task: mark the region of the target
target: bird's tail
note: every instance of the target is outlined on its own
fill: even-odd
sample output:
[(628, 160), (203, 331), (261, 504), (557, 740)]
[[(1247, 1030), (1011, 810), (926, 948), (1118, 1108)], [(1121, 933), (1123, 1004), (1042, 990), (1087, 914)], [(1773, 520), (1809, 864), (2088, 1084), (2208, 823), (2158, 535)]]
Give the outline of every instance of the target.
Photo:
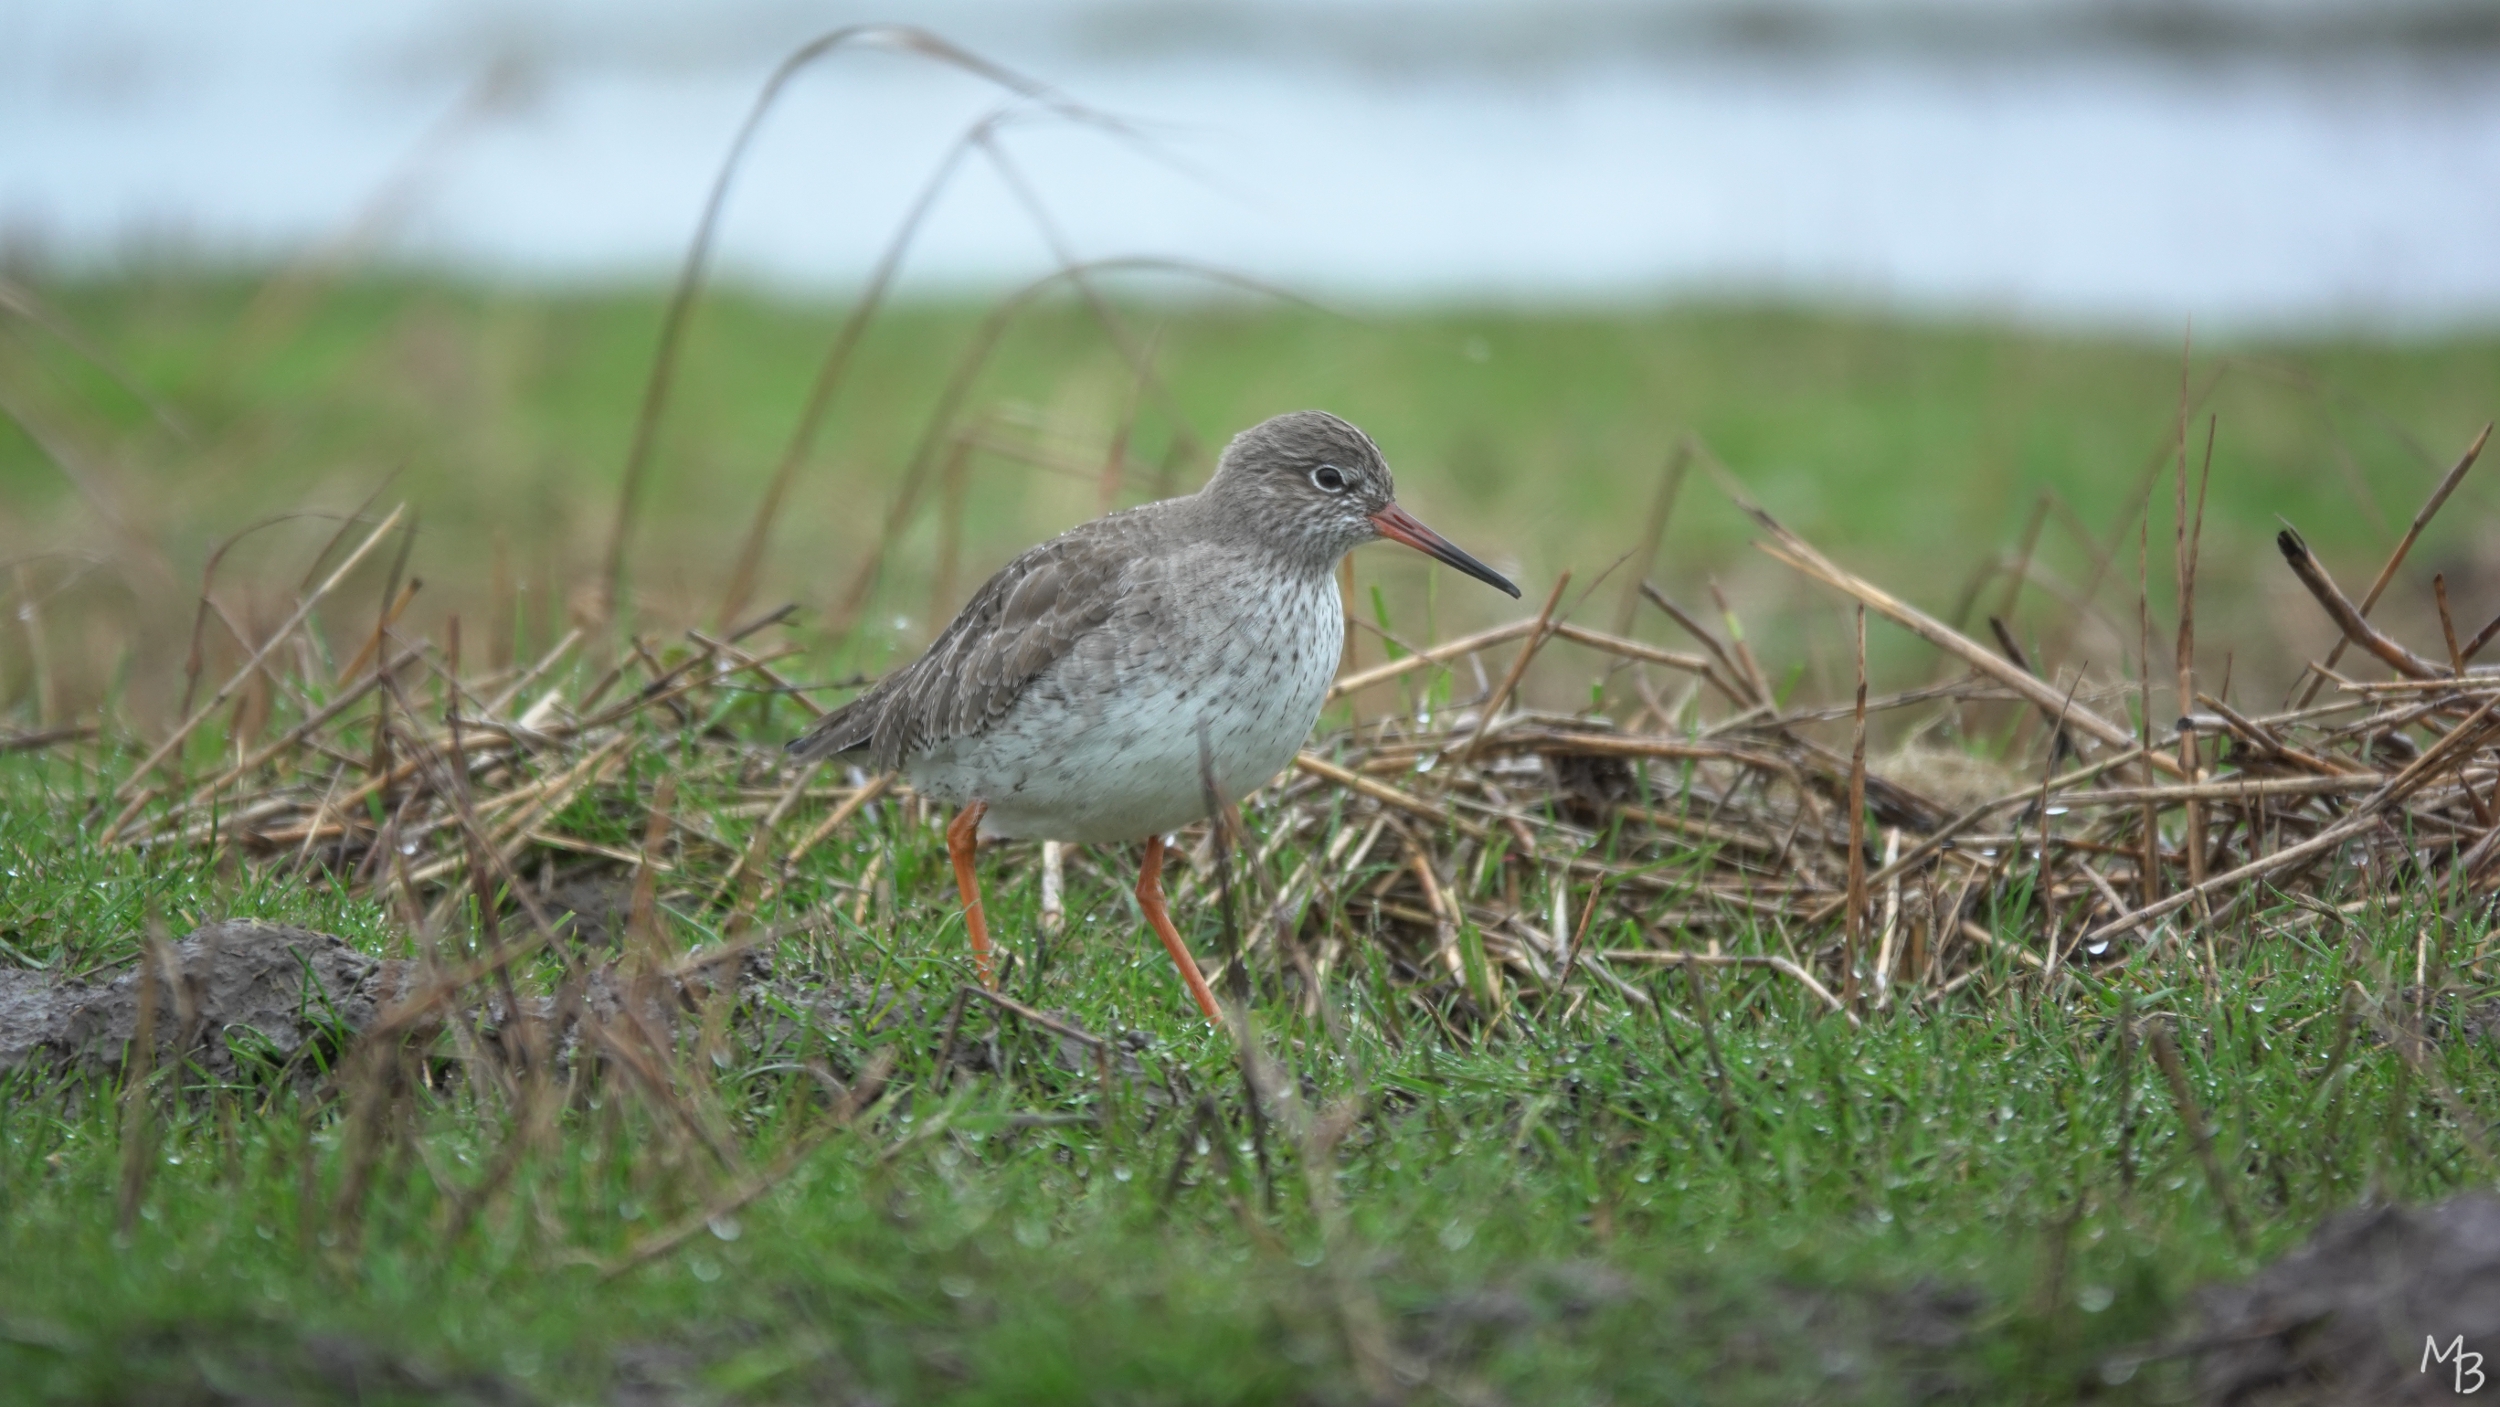
[(861, 707), (867, 695), (823, 716), (804, 733), (785, 744), (785, 753), (801, 761), (868, 748), (873, 739), (876, 718), (872, 711)]

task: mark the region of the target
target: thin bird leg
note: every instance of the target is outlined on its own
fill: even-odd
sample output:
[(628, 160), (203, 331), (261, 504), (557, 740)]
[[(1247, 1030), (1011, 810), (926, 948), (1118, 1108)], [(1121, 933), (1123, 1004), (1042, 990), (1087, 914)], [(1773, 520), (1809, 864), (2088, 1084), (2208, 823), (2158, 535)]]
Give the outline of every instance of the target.
[(946, 829), (948, 850), (962, 902), (978, 980), (986, 988), (995, 988), (992, 946), (986, 925), (982, 900), (974, 865), (978, 828), (987, 808), (985, 801), (975, 800), (967, 804)]
[(1189, 951), (1177, 933), (1168, 915), (1160, 881), (1164, 847), (1162, 836), (1156, 835), (1146, 840), (1139, 881), (1135, 893), (1141, 909), (1170, 955), (1187, 987), (1208, 1020), (1221, 1024), (1220, 1012), (1214, 996)]

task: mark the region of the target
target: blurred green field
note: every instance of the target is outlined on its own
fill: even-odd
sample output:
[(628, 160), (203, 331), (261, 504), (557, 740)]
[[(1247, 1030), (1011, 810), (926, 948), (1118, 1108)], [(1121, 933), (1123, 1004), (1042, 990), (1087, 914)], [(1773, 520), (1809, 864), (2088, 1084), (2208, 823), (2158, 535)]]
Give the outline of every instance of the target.
[[(2339, 576), (2365, 581), (2439, 474), (2500, 403), (2500, 340), (2197, 344), (2162, 344), (1794, 310), (1680, 307), (1554, 313), (1491, 308), (1347, 314), (1278, 302), (1120, 303), (1118, 340), (1073, 296), (1036, 302), (1011, 321), (934, 443), (967, 437), (955, 572), (945, 575), (946, 495), (934, 481), (883, 557), (860, 664), (918, 644), (986, 572), (1025, 546), (1110, 506), (1194, 487), (1231, 431), (1278, 410), (1321, 405), (1356, 419), (1385, 446), (1411, 508), (1536, 589), (1567, 568), (1587, 579), (1637, 544), (1672, 446), (1687, 434), (1773, 512), (1903, 595), (1946, 614), (2044, 512), (2019, 629), (2054, 646), (2099, 539), (2129, 538), (2097, 601), (2112, 628), (2077, 636), (2062, 664), (2133, 655), (2134, 533), (2121, 531), (2149, 470), (2174, 458), (2184, 370), (2194, 413), (2192, 461), (2214, 427), (2200, 610), (2209, 672), (2229, 653), (2241, 688), (2280, 682), (2327, 634), (2266, 543), (2283, 519), (2300, 526)], [(57, 326), (18, 317), (0, 327), (0, 557), (30, 566), (16, 584), (68, 611), (81, 590), (120, 613), (134, 597), (184, 620), (213, 544), (274, 513), (407, 499), (423, 517), (421, 622), (462, 611), (500, 653), (545, 644), (590, 603), (662, 311), (652, 291), (541, 292), (367, 278), (319, 289), (170, 274), (37, 287)], [(708, 297), (695, 317), (627, 559), (636, 618), (660, 626), (709, 620), (843, 308), (734, 290)], [(990, 305), (921, 303), (891, 309), (874, 323), (774, 530), (755, 601), (830, 607), (873, 549), (946, 386), (981, 340)], [(1743, 522), (1704, 473), (1681, 496), (1655, 576), (1680, 595), (1722, 578), (1756, 633), (1837, 640), (1838, 606), (1747, 547)], [(2480, 557), (2500, 482), (2469, 477), (2381, 611), (2402, 626), (2427, 623), (2428, 575), (2444, 570), (2465, 630), (2500, 608), (2500, 567)], [(1358, 590), (1381, 584), (1400, 618), (1448, 629), (1493, 618), (1509, 603), (1434, 581), (1419, 558), (1378, 547), (1357, 556)], [(292, 590), (327, 523), (257, 533), (227, 557), (220, 580)], [(2172, 483), (2162, 481), (2151, 522), (2154, 606), (2168, 611)], [(86, 662), (85, 691), (162, 672), (148, 649)], [(1877, 633), (1877, 660), (1924, 658)], [(1971, 618), (2002, 604), (1999, 577)]]

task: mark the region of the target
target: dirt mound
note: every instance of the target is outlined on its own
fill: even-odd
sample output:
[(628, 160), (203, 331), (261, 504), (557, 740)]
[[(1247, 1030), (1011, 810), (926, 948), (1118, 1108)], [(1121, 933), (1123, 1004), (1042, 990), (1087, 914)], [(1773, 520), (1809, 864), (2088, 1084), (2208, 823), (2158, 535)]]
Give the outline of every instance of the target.
[(2235, 1407), (2327, 1407), (2450, 1401), (2490, 1380), (2500, 1384), (2500, 1198), (2471, 1193), (2423, 1208), (2374, 1208), (2343, 1213), (2327, 1221), (2308, 1243), (2241, 1284), (2204, 1290), (2198, 1386), (2205, 1401)]
[[(155, 973), (158, 1066), (181, 1060), (212, 1082), (272, 1071), (315, 1077), (395, 1003), (432, 991), (421, 962), (371, 957), (326, 932), (249, 920), (221, 920), (203, 926), (172, 947), (173, 982)], [(888, 1025), (913, 1025), (925, 1013), (898, 1011), (896, 994), (776, 973), (773, 953), (758, 948), (711, 961), (690, 957), (640, 983), (615, 962), (574, 969), (555, 992), (519, 995), (517, 1013), (522, 1025), (563, 1063), (605, 1042), (601, 1030), (669, 1041), (706, 1018), (709, 1002), (727, 997), (726, 1028), (761, 1056), (809, 1060), (822, 1054), (822, 1032), (846, 1028), (871, 1041)], [(39, 970), (0, 968), (0, 1078), (25, 1067), (88, 1076), (117, 1074), (138, 1035), (144, 965), (135, 962), (107, 983), (71, 982)], [(955, 1013), (941, 1055), (949, 1066), (977, 1074), (1036, 1057), (1070, 1074), (1095, 1078), (1101, 1069), (1100, 1040), (1071, 1032), (1064, 1018), (1001, 1002)], [(516, 1012), (493, 982), (480, 982), (431, 1002), (400, 1030), (422, 1048), (454, 1018), (500, 1049)], [(1147, 1038), (1132, 1032), (1113, 1036), (1106, 1049), (1113, 1071), (1142, 1085), (1149, 1103), (1162, 1103), (1166, 1093), (1140, 1057)], [(1032, 1043), (1009, 1046), (1019, 1031)]]
[(241, 1062), (285, 1064), (316, 1051), (335, 1051), (346, 1035), (365, 1026), (396, 989), (403, 966), (360, 953), (337, 937), (305, 928), (246, 920), (221, 920), (203, 926), (172, 947), (173, 981), (139, 963), (107, 983), (64, 982), (43, 971), (0, 968), (0, 1074), (31, 1063), (90, 1074), (117, 1070), (138, 1034), (142, 982), (156, 983), (157, 1059), (189, 1058), (214, 1077), (232, 1076)]

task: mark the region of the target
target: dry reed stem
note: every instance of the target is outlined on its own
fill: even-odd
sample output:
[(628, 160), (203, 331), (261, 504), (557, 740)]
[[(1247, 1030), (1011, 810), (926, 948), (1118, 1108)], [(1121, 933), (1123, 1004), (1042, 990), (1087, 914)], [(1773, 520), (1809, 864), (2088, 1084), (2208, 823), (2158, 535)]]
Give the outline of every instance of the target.
[(1297, 769), (1420, 818), (1448, 826), (1481, 841), (1487, 834), (1485, 828), (1467, 821), (1449, 809), (1349, 771), (1310, 752), (1297, 753), (1294, 764)]
[(391, 601), (378, 619), (374, 628), (356, 654), (335, 676), (340, 682), (359, 676), (380, 651), (384, 640), (424, 584), (420, 579), (410, 579), (399, 589), (395, 600)]
[(1627, 636), (1633, 626), (1644, 586), (1654, 570), (1657, 557), (1679, 491), (1694, 458), (1694, 441), (1688, 434), (1678, 438), (1667, 456), (1641, 537), (1612, 628), (1614, 635)]
[[(155, 1114), (154, 1089), (161, 1004), (160, 989), (181, 1000), (184, 990), (178, 958), (163, 936), (161, 924), (151, 917), (149, 934), (142, 945), (137, 1013), (132, 1045), (124, 1061), (120, 1140), (121, 1163), (116, 1205), (118, 1234), (127, 1238), (135, 1225), (155, 1166)], [(174, 1056), (179, 1061), (182, 1052), (178, 1044)]]
[(1343, 676), (1333, 683), (1327, 694), (1330, 702), (1376, 684), (1396, 679), (1406, 674), (1525, 636), (1536, 628), (1535, 620), (1523, 620), (1475, 633), (1371, 668)]
[(75, 724), (55, 727), (39, 727), (32, 731), (0, 735), (0, 754), (37, 751), (66, 743), (80, 742), (97, 737), (101, 729), (95, 724)]
[[(656, 876), (658, 855), (667, 838), (676, 801), (677, 779), (673, 773), (664, 774), (656, 788), (649, 807), (629, 901), (626, 941), (628, 957), (641, 974), (656, 973), (665, 966), (668, 949), (666, 936), (658, 921)], [(638, 999), (647, 992), (637, 991)]]
[(826, 819), (810, 830), (783, 858), (784, 868), (794, 867), (812, 850), (839, 830), (863, 809), (890, 790), (895, 780), (893, 773), (885, 773), (869, 779), (844, 799)]
[[(1895, 941), (1902, 909), (1902, 889), (1897, 871), (1887, 885), (1883, 919), (1880, 929), (1878, 951), (1873, 977), (1876, 989), (1876, 1009), (1881, 1010), (1889, 1003), (1890, 975), (1895, 955)], [(1890, 870), (1898, 863), (1901, 846), (1901, 829), (1895, 827), (1887, 829), (1885, 867)]]
[(1858, 1004), (1858, 963), (1863, 948), (1867, 900), (1865, 849), (1867, 714), (1866, 618), (1864, 605), (1859, 605), (1854, 615), (1855, 707), (1848, 777), (1849, 832), (1847, 866), (1847, 911), (1843, 957), (1843, 1002), (1853, 1010)]
[(2165, 1022), (2153, 1021), (2148, 1041), (2156, 1062), (2164, 1076), (2182, 1122), (2190, 1136), (2193, 1150), (2233, 1237), (2245, 1251), (2250, 1238), (2213, 1148), (2213, 1132), (2188, 1080), (2183, 1060)]
[(584, 633), (578, 626), (567, 630), (563, 637), (484, 706), (483, 713), (490, 718), (503, 714), (527, 690), (550, 671), (584, 639)]
[(1716, 579), (1712, 578), (1708, 584), (1713, 600), (1725, 625), (1740, 673), (1758, 706), (1767, 710), (1777, 707), (1774, 692), (1744, 635), (1741, 623)]
[[(382, 671), (363, 677), (356, 685), (310, 715), (303, 722), (196, 789), (179, 809), (189, 809), (204, 803), (209, 797), (288, 751), (305, 743), (321, 728), (380, 686), (382, 675), (393, 673), (422, 657), (420, 650), (410, 649), (395, 657)], [(111, 843), (115, 828), (109, 827), (100, 835), (100, 843)]]
[(658, 428), (669, 402), (687, 328), (708, 267), (722, 212), (745, 153), (791, 80), (821, 59), (854, 46), (883, 46), (951, 66), (1029, 100), (1090, 120), (1092, 115), (1067, 103), (1048, 87), (965, 50), (927, 30), (907, 25), (861, 24), (829, 31), (793, 50), (767, 78), (718, 168), (665, 311), (652, 368), (639, 404), (624, 467), (601, 580), (601, 618), (614, 620), (625, 554), (641, 489), (656, 447)]
[[(2012, 619), (2023, 588), (2030, 579), (2036, 549), (2053, 501), (2053, 495), (2045, 491), (2036, 496), (2032, 511), (2018, 540), (2018, 545), (2006, 574), (2008, 581), (1994, 613), (1995, 618)], [(1958, 628), (1962, 620), (1958, 612), (1953, 624)]]
[(2463, 647), (2460, 658), (2469, 666), (2474, 658), (2496, 636), (2500, 636), (2500, 615), (2496, 615), (2491, 621), (2486, 623)]
[(820, 431), (868, 327), (890, 291), (903, 258), (927, 216), (981, 133), (1005, 118), (1006, 110), (987, 112), (964, 131), (942, 157), (896, 227), (819, 366), (806, 401), (772, 473), (740, 548), (716, 618), (723, 628), (743, 611), (755, 588), (773, 526), (802, 465), (813, 452)]
[(825, 759), (817, 756), (802, 764), (771, 808), (757, 824), (746, 848), (715, 888), (707, 907), (718, 904), (723, 896), (736, 891), (740, 897), (726, 931), (733, 937), (742, 932), (753, 916), (756, 896), (745, 882), (758, 874), (779, 825), (801, 798)]
[(1703, 669), (1700, 673), (1729, 700), (1739, 705), (1768, 706), (1769, 699), (1753, 694), (1752, 682), (1738, 666), (1712, 632), (1645, 579), (1638, 585), (1642, 594), (1708, 650), (1719, 666), (1718, 670)]
[(2281, 849), (2195, 887), (2112, 920), (2088, 934), (2090, 940), (2107, 940), (2120, 930), (2149, 922), (2187, 905), (2193, 900), (2210, 898), (2282, 871), (2292, 864), (2327, 851), (2380, 822), (2380, 812), (2424, 782), (2468, 742), (2477, 742), (2492, 730), (2486, 722), (2500, 698), (2494, 694), (2465, 724), (2458, 727), (2399, 775), (2388, 781), (2342, 820), (2301, 843)]
[(1556, 621), (1547, 626), (1549, 635), (1633, 661), (1658, 665), (1698, 676), (1705, 676), (1709, 670), (1708, 660), (1683, 652), (1668, 651), (1633, 640), (1575, 625), (1567, 621)]
[(1091, 1050), (1099, 1052), (1108, 1050), (1110, 1043), (1104, 1038), (977, 984), (963, 984), (961, 990), (964, 995), (982, 1000), (1004, 1012), (1017, 1017), (1033, 1025), (1078, 1042)]
[[(156, 770), (209, 716), (217, 711), (245, 681), (258, 672), (268, 655), (295, 632), (317, 604), (343, 581), (399, 522), (407, 510), (404, 504), (394, 510), (326, 580), (300, 602), (287, 619), (208, 702), (178, 724), (170, 736), (156, 747), (113, 793), (114, 800), (127, 801), (144, 786), (142, 779)], [(128, 821), (132, 812), (126, 809), (108, 829), (108, 833)]]
[(2450, 609), (2445, 573), (2435, 573), (2432, 581), (2435, 604), (2452, 675), (2462, 679), (2467, 670)]
[[(2436, 487), (2410, 523), (2407, 530), (2389, 556), (2358, 607), (2357, 615), (2366, 618), (2425, 528), (2477, 461), (2494, 427), (2487, 423)], [(2298, 706), (2307, 707), (2338, 661), (2350, 637), (2337, 641), (2298, 699)], [(2464, 656), (2469, 659), (2474, 651), (2467, 650)], [(2494, 627), (2500, 627), (2500, 618), (2495, 618)]]
[[(1760, 508), (1740, 498), (1737, 505), (1771, 534), (1772, 543), (1758, 545), (1770, 556), (1849, 595), (1939, 647), (1957, 655), (1977, 671), (1996, 679), (2047, 710), (2059, 709), (2063, 699), (2052, 687), (1930, 616), (1837, 565)], [(2068, 719), (2098, 740), (2113, 747), (2127, 747), (2137, 741), (2125, 730), (2089, 710), (2070, 709)], [(2149, 760), (2176, 775), (2175, 761), (2155, 755)]]
[(1528, 638), (1501, 681), (1483, 706), (1474, 731), (1467, 743), (1455, 755), (1462, 762), (1471, 760), (1480, 749), (1499, 712), (1507, 703), (1546, 639), (1548, 630), (1571, 578), (1571, 572), (1561, 573), (1528, 634)]
[(1765, 967), (1779, 972), (1795, 980), (1827, 1008), (1847, 1019), (1854, 1029), (1863, 1023), (1841, 998), (1833, 993), (1796, 961), (1781, 955), (1698, 953), (1648, 949), (1608, 949), (1597, 954), (1610, 962), (1655, 965), (1683, 965), (1693, 967)]
[[(2182, 420), (2175, 498), (2174, 561), (2179, 615), (2175, 647), (2179, 764), (2182, 775), (2192, 783), (2202, 778), (2197, 732), (2190, 716), (2190, 701), (2195, 698), (2195, 595), (2202, 522), (2211, 466), (2217, 421), (2209, 417), (2203, 464), (2191, 519), (2187, 493), (2186, 420)], [(2200, 889), (2206, 878), (2206, 835), (2203, 806), (2191, 798), (2186, 807), (2185, 845), (2189, 885)], [(2181, 414), (2185, 415), (2186, 375), (2183, 367)], [(2211, 946), (2210, 923), (2203, 924), (2209, 951)], [(2200, 902), (2200, 918), (2211, 918)]]
[(1044, 938), (1060, 937), (1065, 925), (1065, 848), (1062, 842), (1045, 840), (1042, 844), (1039, 907), (1039, 925)]
[[(2295, 529), (2285, 528), (2277, 534), (2277, 546), (2292, 571), (2342, 631), (2344, 641), (2358, 644), (2402, 675), (2415, 680), (2435, 680), (2444, 676), (2439, 668), (2372, 626), (2338, 588)], [(2321, 677), (2332, 677), (2330, 663), (2312, 667)]]

